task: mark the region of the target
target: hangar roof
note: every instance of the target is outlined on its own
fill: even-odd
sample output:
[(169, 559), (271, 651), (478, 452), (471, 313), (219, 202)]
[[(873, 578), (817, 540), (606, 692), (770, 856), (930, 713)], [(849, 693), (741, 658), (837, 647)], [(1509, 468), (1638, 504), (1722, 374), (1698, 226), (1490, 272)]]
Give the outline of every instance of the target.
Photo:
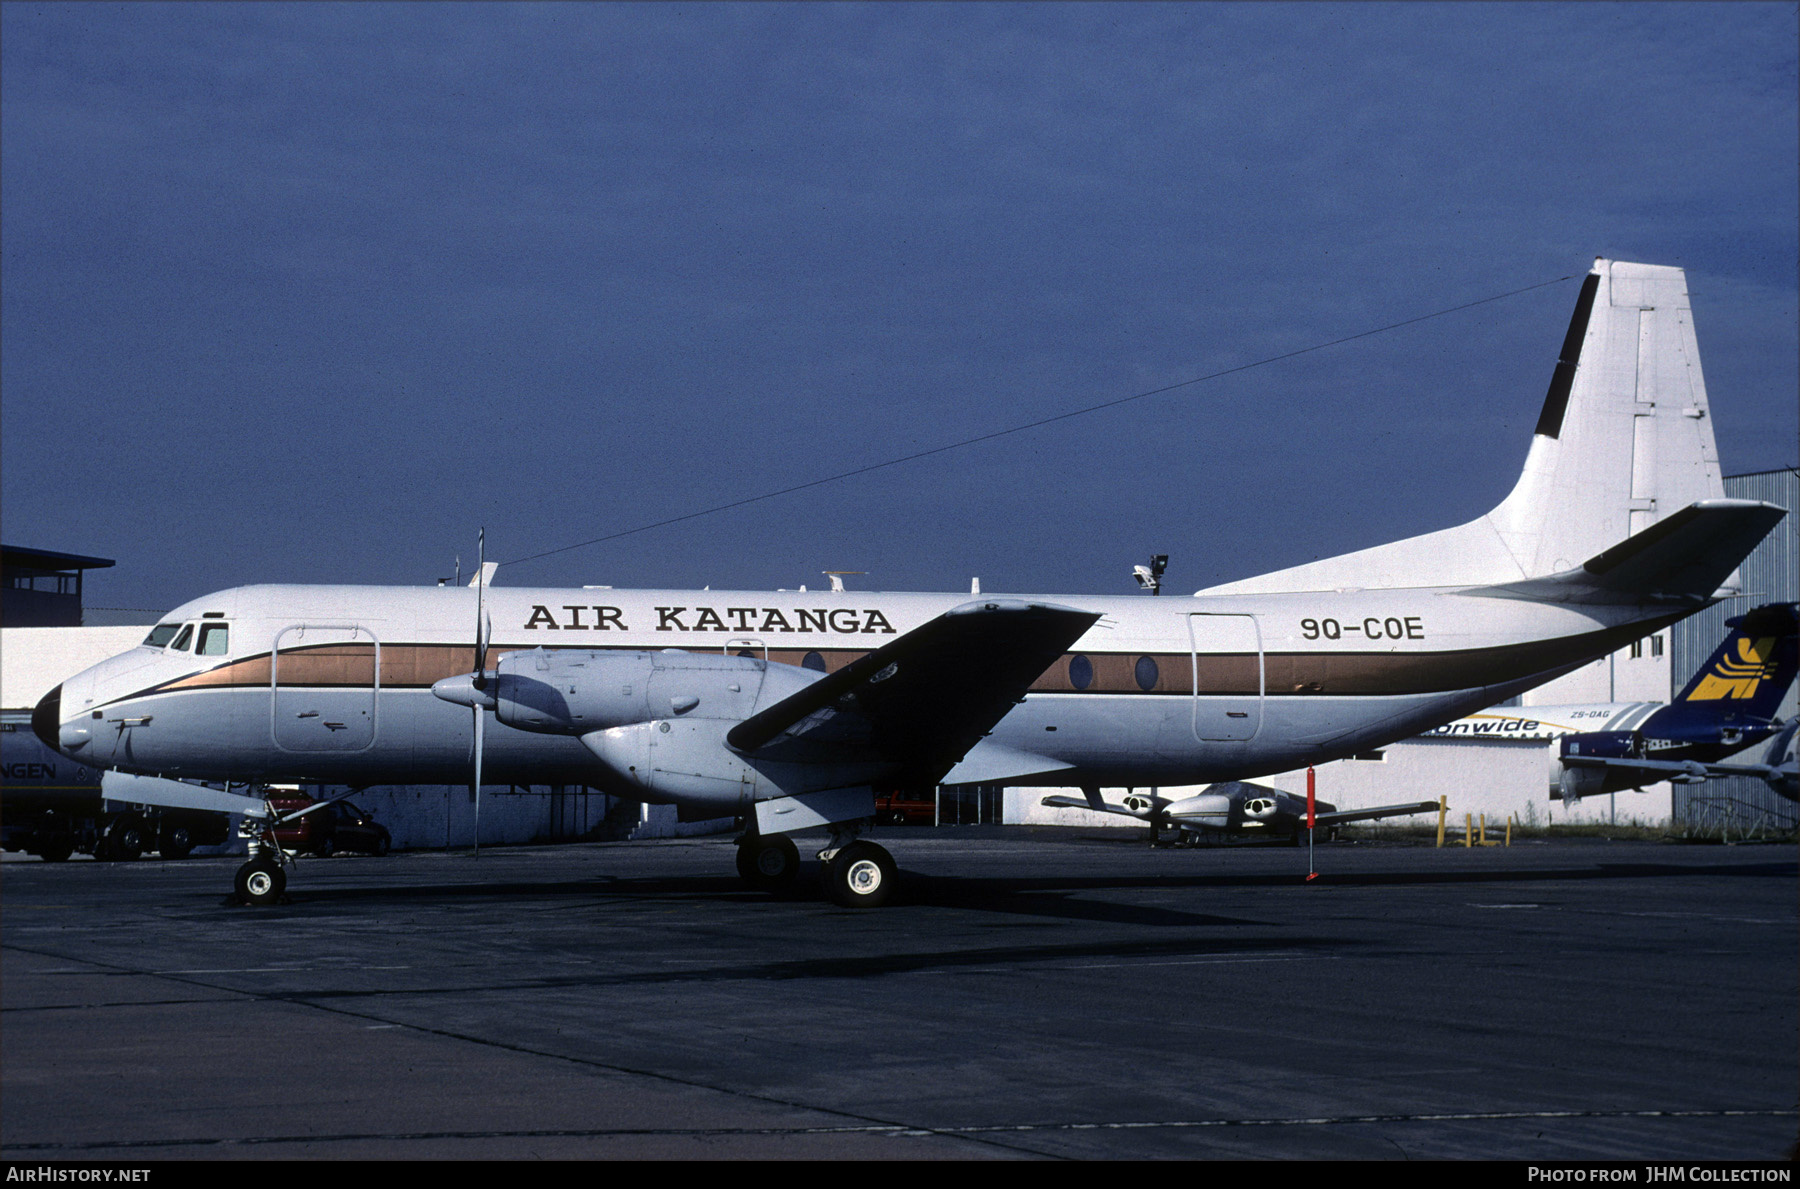
[(117, 563), (111, 559), (6, 545), (0, 545), (0, 565), (7, 567), (21, 567), (48, 570), (80, 570), (111, 567)]

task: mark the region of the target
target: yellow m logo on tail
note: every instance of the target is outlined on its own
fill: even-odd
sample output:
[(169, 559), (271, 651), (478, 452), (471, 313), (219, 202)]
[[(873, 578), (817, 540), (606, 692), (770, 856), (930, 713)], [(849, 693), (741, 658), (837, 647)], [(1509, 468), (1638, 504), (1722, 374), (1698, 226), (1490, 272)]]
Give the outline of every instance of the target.
[(1754, 696), (1757, 686), (1773, 666), (1776, 637), (1765, 637), (1753, 641), (1747, 638), (1737, 640), (1737, 657), (1722, 657), (1713, 670), (1705, 675), (1689, 696), (1689, 701), (1732, 699), (1748, 699)]

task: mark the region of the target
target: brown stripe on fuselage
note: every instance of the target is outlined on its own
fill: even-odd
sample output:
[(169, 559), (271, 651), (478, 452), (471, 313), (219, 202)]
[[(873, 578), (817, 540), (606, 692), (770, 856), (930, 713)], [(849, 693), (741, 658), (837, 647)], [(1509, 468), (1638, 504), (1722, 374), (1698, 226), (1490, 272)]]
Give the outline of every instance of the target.
[[(1267, 696), (1371, 696), (1436, 693), (1511, 682), (1607, 652), (1661, 628), (1688, 613), (1684, 610), (1654, 621), (1561, 638), (1488, 648), (1438, 652), (1333, 652), (1271, 653), (1262, 658)], [(1256, 654), (1193, 654), (1183, 653), (1085, 653), (1094, 677), (1084, 690), (1077, 690), (1069, 675), (1073, 653), (1058, 660), (1030, 686), (1032, 692), (1187, 695), (1256, 696), (1259, 687)], [(281, 685), (366, 687), (372, 682), (374, 649), (370, 645), (332, 644), (280, 651)], [(454, 644), (383, 644), (380, 650), (381, 688), (428, 688), (438, 680), (474, 671), (474, 647)], [(215, 687), (268, 687), (271, 683), (270, 655), (262, 653), (140, 693)], [(799, 667), (810, 652), (818, 654), (832, 673), (871, 651), (850, 649), (769, 649), (767, 660)], [(1149, 691), (1140, 690), (1137, 679), (1138, 662), (1146, 655), (1157, 664), (1157, 680)], [(640, 648), (587, 646), (552, 648), (547, 651), (650, 651)], [(522, 645), (490, 647), (489, 665), (506, 653), (528, 650)], [(762, 649), (739, 649), (738, 653), (763, 658)]]

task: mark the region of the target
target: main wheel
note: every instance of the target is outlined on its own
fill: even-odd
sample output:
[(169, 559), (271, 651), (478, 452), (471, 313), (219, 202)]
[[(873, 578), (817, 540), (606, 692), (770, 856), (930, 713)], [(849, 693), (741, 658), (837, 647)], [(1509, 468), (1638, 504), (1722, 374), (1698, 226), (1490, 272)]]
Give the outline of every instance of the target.
[(835, 903), (843, 907), (866, 908), (880, 907), (890, 899), (897, 884), (897, 867), (889, 853), (883, 847), (859, 840), (840, 850), (826, 867), (825, 882), (827, 895)]
[(796, 846), (785, 834), (751, 837), (738, 845), (737, 868), (740, 875), (753, 889), (761, 891), (778, 891), (790, 885), (798, 874), (799, 860)]
[(259, 856), (248, 861), (239, 868), (235, 880), (236, 893), (240, 902), (249, 905), (264, 906), (276, 903), (285, 889), (285, 873), (279, 864), (272, 860)]

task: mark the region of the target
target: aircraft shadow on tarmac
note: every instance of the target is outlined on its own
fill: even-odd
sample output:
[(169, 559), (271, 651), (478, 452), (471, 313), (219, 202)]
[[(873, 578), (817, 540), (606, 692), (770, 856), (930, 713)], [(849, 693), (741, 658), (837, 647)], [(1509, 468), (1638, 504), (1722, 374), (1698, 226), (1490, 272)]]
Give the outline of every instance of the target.
[[(1261, 925), (1267, 922), (1152, 905), (1136, 905), (1081, 898), (1083, 893), (1114, 891), (1200, 891), (1234, 888), (1294, 888), (1305, 882), (1302, 873), (1262, 873), (1043, 877), (968, 877), (907, 873), (897, 896), (880, 914), (915, 908), (957, 909), (1124, 925), (1192, 928)], [(395, 904), (480, 900), (508, 901), (583, 898), (599, 901), (657, 899), (796, 904), (812, 903), (835, 913), (861, 915), (859, 910), (834, 908), (822, 901), (813, 864), (805, 864), (793, 886), (776, 894), (749, 891), (731, 876), (625, 878), (605, 875), (576, 880), (535, 882), (519, 881), (307, 887), (290, 892), (283, 904)], [(1517, 883), (1591, 882), (1596, 880), (1713, 877), (1794, 879), (1800, 867), (1793, 859), (1746, 864), (1651, 862), (1598, 863), (1590, 866), (1446, 871), (1382, 871), (1319, 875), (1313, 887), (1449, 887)], [(234, 896), (224, 902), (237, 907)]]
[[(1280, 960), (1322, 951), (1341, 952), (1356, 946), (1339, 938), (1290, 937), (1228, 942), (1195, 938), (990, 947), (873, 954), (835, 954), (821, 957), (704, 966), (684, 969), (534, 976), (470, 985), (463, 983), (434, 988), (407, 988), (406, 996), (557, 988), (717, 982), (802, 980), (824, 978), (870, 978), (901, 974), (959, 970), (970, 972), (993, 967), (1008, 969), (1021, 964), (1072, 962), (1079, 963), (1156, 960)], [(395, 993), (390, 987), (259, 991), (259, 998), (301, 1000), (379, 998)]]

